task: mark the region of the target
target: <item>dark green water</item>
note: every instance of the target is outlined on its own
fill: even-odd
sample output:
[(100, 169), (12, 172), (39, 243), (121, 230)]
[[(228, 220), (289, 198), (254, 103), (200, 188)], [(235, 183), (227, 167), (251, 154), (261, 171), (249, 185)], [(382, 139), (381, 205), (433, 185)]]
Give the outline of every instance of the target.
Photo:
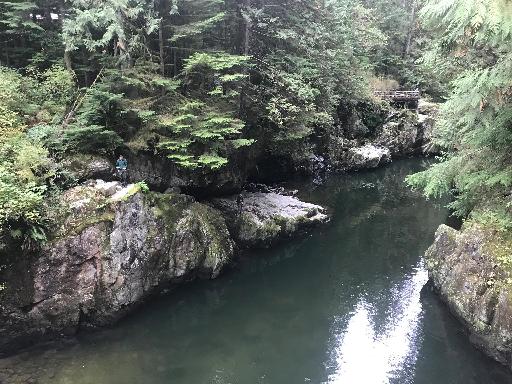
[(231, 383), (235, 384), (356, 383), (475, 384), (512, 383), (512, 377), (505, 369), (488, 359), (470, 345), (462, 329), (432, 293), (422, 288), (428, 279), (420, 257), (432, 241), (435, 228), (447, 219), (446, 211), (408, 191), (401, 182), (405, 176), (420, 167), (420, 160), (399, 162), (382, 170), (333, 178), (325, 185), (316, 188), (309, 184), (301, 184), (302, 198), (329, 206), (334, 215), (331, 225), (316, 230), (308, 237), (268, 250), (254, 252), (216, 281), (192, 283), (156, 300), (110, 330), (81, 336), (73, 345), (26, 355), (17, 364), (19, 370), (35, 368), (40, 383), (65, 384), (169, 384)]

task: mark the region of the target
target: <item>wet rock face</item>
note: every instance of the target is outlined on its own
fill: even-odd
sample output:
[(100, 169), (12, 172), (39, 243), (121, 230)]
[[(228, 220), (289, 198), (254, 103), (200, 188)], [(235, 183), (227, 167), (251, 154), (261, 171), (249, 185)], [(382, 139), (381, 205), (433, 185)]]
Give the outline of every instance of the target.
[(190, 197), (183, 195), (150, 193), (142, 194), (133, 185), (123, 188), (115, 184), (99, 182), (93, 185), (78, 187), (67, 192), (64, 198), (68, 212), (61, 228), (57, 229), (52, 240), (33, 261), (22, 286), (18, 281), (8, 281), (0, 299), (0, 350), (5, 350), (25, 341), (63, 333), (75, 333), (79, 327), (109, 324), (123, 315), (146, 298), (170, 283), (191, 279), (195, 277), (215, 278), (230, 261), (233, 255), (233, 244), (223, 217), (213, 208), (197, 203)]
[(238, 159), (232, 159), (229, 164), (216, 171), (206, 171), (194, 170), (188, 171), (177, 166), (164, 157), (145, 153), (137, 153), (129, 156), (129, 176), (131, 180), (143, 180), (154, 189), (164, 191), (169, 188), (179, 188), (186, 193), (196, 196), (216, 196), (239, 192), (247, 179), (245, 161)]
[(118, 182), (95, 180), (69, 190), (63, 194), (60, 221), (51, 234), (50, 240), (38, 254), (26, 258), (22, 256), (8, 269), (0, 271), (0, 281), (5, 284), (5, 289), (0, 291), (0, 354), (45, 338), (50, 338), (63, 334), (74, 334), (80, 328), (111, 324), (149, 297), (170, 285), (197, 278), (214, 279), (233, 259), (235, 243), (233, 238), (242, 246), (268, 246), (278, 240), (328, 220), (322, 207), (302, 202), (293, 197), (271, 192), (246, 192), (240, 197), (216, 199), (209, 205), (198, 203), (190, 196), (173, 193), (142, 193), (138, 185), (121, 186)]
[(468, 328), (472, 342), (494, 359), (512, 368), (512, 284), (510, 266), (503, 261), (510, 257), (511, 247), (489, 230), (485, 230), (477, 226), (466, 228), (462, 231), (455, 230), (443, 224), (437, 231), (434, 243), (426, 253), (426, 260), (430, 278), (433, 285), (450, 309)]
[(280, 240), (319, 224), (327, 222), (329, 219), (323, 207), (313, 204), (303, 202), (294, 197), (271, 192), (267, 193), (261, 192), (243, 192), (242, 194), (228, 198), (213, 199), (211, 203), (226, 216), (226, 221), (235, 241), (242, 247), (268, 247)]

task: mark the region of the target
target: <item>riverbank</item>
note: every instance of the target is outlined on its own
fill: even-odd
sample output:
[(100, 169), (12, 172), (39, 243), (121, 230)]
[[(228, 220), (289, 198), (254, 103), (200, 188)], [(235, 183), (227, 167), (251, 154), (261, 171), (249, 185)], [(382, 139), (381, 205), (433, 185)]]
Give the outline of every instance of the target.
[[(199, 180), (200, 172), (191, 177), (173, 173), (178, 168), (165, 166), (165, 159), (153, 156), (149, 160), (144, 157), (130, 163), (131, 177), (147, 176), (151, 188), (166, 189), (165, 193), (150, 191), (145, 183), (135, 183), (123, 188), (117, 182), (101, 180), (86, 180), (81, 184), (64, 192), (59, 202), (51, 209), (54, 226), (48, 234), (49, 242), (39, 250), (23, 251), (13, 247), (6, 267), (0, 273), (4, 288), (0, 293), (0, 352), (11, 353), (20, 347), (36, 341), (73, 334), (82, 329), (113, 324), (153, 295), (171, 286), (198, 278), (214, 279), (236, 258), (238, 249), (268, 247), (329, 220), (323, 207), (303, 202), (288, 194), (276, 193), (265, 186), (248, 188), (246, 171), (243, 165), (230, 165), (214, 177)], [(431, 137), (437, 106), (423, 101), (417, 111), (400, 110), (392, 111), (379, 129), (367, 138), (354, 138), (337, 147), (331, 145), (324, 164), (308, 175), (323, 179), (339, 171), (375, 168), (390, 163), (392, 159), (409, 155), (431, 153)], [(77, 179), (111, 175), (106, 158), (83, 157), (65, 160)], [(221, 191), (243, 186), (247, 189), (230, 196), (216, 196)], [(202, 200), (182, 192), (197, 191)], [(336, 133), (332, 133), (332, 144), (336, 143)]]
[(291, 237), (329, 220), (321, 206), (302, 202), (294, 197), (272, 193), (243, 193), (239, 207), (235, 198), (215, 201), (220, 210), (196, 201), (193, 197), (181, 194), (149, 192), (137, 184), (122, 187), (119, 183), (97, 180), (69, 190), (64, 194), (59, 208), (63, 213), (59, 225), (51, 235), (51, 240), (26, 264), (26, 259), (14, 260), (2, 275), (5, 286), (0, 295), (0, 352), (12, 352), (25, 345), (63, 335), (72, 335), (82, 329), (113, 324), (153, 295), (178, 284), (198, 278), (214, 279), (235, 260), (239, 248), (249, 246), (268, 246), (282, 239)]
[[(320, 186), (305, 180), (284, 185), (287, 189), (300, 191), (296, 198), (329, 208), (333, 218), (328, 226), (319, 226), (304, 237), (296, 237), (268, 249), (250, 250), (235, 266), (211, 281), (198, 281), (178, 286), (171, 294), (159, 295), (112, 327), (68, 338), (66, 343), (56, 343), (0, 361), (0, 381), (10, 384), (26, 383), (27, 378), (39, 384), (91, 383), (114, 384), (236, 382), (275, 384), (305, 382), (317, 383), (334, 382), (335, 378), (351, 383), (351, 374), (376, 379), (367, 383), (387, 381), (444, 384), (463, 381), (468, 384), (508, 384), (512, 378), (507, 371), (472, 347), (459, 326), (435, 295), (420, 290), (427, 278), (419, 257), (433, 240), (435, 228), (444, 221), (448, 212), (409, 190), (403, 183), (404, 176), (422, 168), (423, 159), (402, 160), (373, 171), (333, 176)], [(375, 365), (368, 371), (368, 356)]]

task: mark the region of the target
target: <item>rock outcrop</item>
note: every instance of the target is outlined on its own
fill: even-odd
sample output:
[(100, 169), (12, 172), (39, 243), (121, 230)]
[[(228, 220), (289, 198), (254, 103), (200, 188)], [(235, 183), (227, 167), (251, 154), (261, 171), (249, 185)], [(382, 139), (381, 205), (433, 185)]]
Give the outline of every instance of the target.
[(438, 105), (436, 104), (421, 100), (416, 111), (406, 110), (395, 111), (389, 116), (387, 120), (377, 131), (373, 144), (389, 148), (392, 156), (397, 157), (419, 154), (430, 155), (438, 153), (439, 149), (432, 143), (434, 126), (437, 115)]
[(199, 203), (192, 197), (181, 194), (148, 192), (143, 184), (133, 184), (123, 187), (118, 183), (96, 180), (68, 190), (62, 195), (60, 207), (54, 207), (58, 223), (52, 232), (49, 241), (37, 254), (15, 257), (9, 267), (0, 270), (0, 282), (4, 284), (0, 289), (0, 353), (41, 339), (75, 333), (78, 329), (111, 324), (148, 298), (173, 284), (197, 278), (215, 278), (233, 260), (235, 244), (234, 240), (242, 246), (268, 246), (279, 239), (328, 220), (321, 206), (301, 202), (296, 198), (275, 193), (244, 193), (241, 214), (238, 196), (216, 200), (210, 205)]
[(235, 241), (242, 247), (268, 247), (275, 242), (316, 225), (327, 222), (329, 219), (323, 207), (313, 204), (303, 202), (294, 197), (276, 193), (250, 192), (243, 192), (242, 194), (228, 198), (212, 199), (212, 205), (221, 211), (226, 217), (229, 229)]
[(350, 164), (350, 169), (355, 170), (376, 168), (382, 165), (389, 163), (391, 160), (391, 153), (389, 149), (385, 147), (381, 146), (377, 146), (370, 144), (368, 144), (361, 147), (350, 148), (347, 152), (347, 163)]
[(129, 166), (129, 175), (131, 180), (144, 180), (152, 189), (164, 191), (169, 188), (178, 188), (184, 192), (196, 196), (204, 197), (226, 195), (240, 191), (246, 180), (247, 176), (246, 164), (250, 164), (250, 160), (234, 158), (225, 166), (218, 170), (203, 170), (199, 169), (191, 170), (187, 170), (179, 167), (170, 160), (161, 155), (155, 155), (151, 153), (140, 152), (128, 154)]
[(195, 202), (193, 198), (177, 194), (141, 193), (135, 184), (122, 189), (117, 183), (96, 182), (85, 186), (76, 187), (66, 192), (63, 198), (64, 216), (52, 239), (29, 264), (30, 268), (20, 277), (18, 269), (12, 280), (7, 279), (0, 301), (0, 351), (21, 343), (63, 333), (74, 333), (79, 327), (109, 324), (169, 283), (191, 279), (195, 277), (214, 278), (231, 261), (234, 246), (223, 218), (219, 212), (208, 206)]
[(453, 314), (463, 322), (469, 330), (471, 341), (491, 357), (512, 369), (512, 240), (502, 238), (498, 232), (476, 225), (466, 226), (461, 232), (442, 224), (437, 231), (434, 244), (426, 252), (426, 262), (432, 284), (449, 307)]
[[(417, 110), (399, 109), (391, 109), (385, 118), (372, 130), (361, 131), (361, 135), (357, 136), (352, 130), (350, 135), (339, 129), (334, 129), (329, 139), (328, 152), (328, 168), (332, 171), (346, 171), (376, 168), (389, 162), (393, 159), (414, 155), (434, 155), (439, 153), (439, 149), (433, 142), (433, 132), (438, 109), (438, 104), (420, 100)], [(358, 121), (359, 126), (363, 123)], [(355, 124), (352, 120), (351, 124)]]
[(79, 181), (84, 181), (90, 179), (111, 179), (114, 171), (114, 163), (110, 161), (106, 158), (98, 155), (93, 155), (77, 154), (75, 155), (71, 155), (63, 159), (62, 164), (70, 173), (72, 177)]

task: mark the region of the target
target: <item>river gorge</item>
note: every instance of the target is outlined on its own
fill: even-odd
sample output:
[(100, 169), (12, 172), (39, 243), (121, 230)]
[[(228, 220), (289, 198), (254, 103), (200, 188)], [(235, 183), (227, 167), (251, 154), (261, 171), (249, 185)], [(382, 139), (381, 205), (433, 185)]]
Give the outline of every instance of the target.
[(329, 224), (313, 229), (308, 236), (282, 243), (271, 249), (247, 251), (237, 263), (215, 280), (188, 283), (145, 304), (142, 308), (110, 328), (94, 332), (84, 332), (75, 337), (37, 347), (0, 361), (0, 382), (11, 383), (72, 384), (255, 383), (439, 383), (496, 384), (512, 382), (512, 375), (506, 368), (491, 360), (471, 345), (462, 326), (450, 314), (447, 308), (427, 285), (428, 276), (421, 257), (432, 241), (436, 227), (448, 219), (448, 212), (438, 203), (428, 202), (405, 186), (403, 180), (405, 176), (422, 168), (424, 159), (400, 160), (378, 170), (330, 177), (321, 187), (307, 181), (286, 184), (286, 188), (300, 188), (300, 199), (327, 207), (333, 218)]

